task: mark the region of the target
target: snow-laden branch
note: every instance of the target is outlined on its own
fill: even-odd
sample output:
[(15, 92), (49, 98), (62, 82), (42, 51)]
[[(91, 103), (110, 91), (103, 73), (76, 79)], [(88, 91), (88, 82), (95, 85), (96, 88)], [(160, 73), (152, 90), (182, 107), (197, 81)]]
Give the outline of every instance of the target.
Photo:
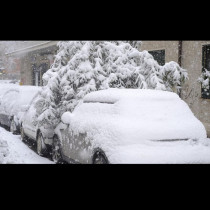
[(202, 73), (198, 80), (198, 82), (200, 82), (202, 86), (202, 88), (206, 90), (206, 91), (210, 90), (210, 71), (209, 71), (205, 69)]

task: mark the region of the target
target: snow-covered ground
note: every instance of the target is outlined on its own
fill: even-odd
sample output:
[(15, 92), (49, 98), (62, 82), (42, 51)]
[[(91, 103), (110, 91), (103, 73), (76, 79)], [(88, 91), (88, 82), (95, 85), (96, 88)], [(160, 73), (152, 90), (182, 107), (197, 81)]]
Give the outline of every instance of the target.
[[(192, 113), (182, 113), (186, 108), (180, 107), (171, 100), (173, 99), (169, 97), (170, 104), (165, 104), (167, 100), (160, 97), (156, 91), (153, 99), (156, 99), (156, 103), (146, 103), (146, 100), (149, 96), (150, 91), (147, 91), (147, 94), (142, 96), (144, 104), (146, 104), (143, 108), (132, 105), (132, 109), (128, 109), (130, 102), (126, 102), (124, 107), (123, 105), (122, 113), (127, 117), (133, 116), (134, 122), (142, 123), (141, 131), (139, 127), (134, 131), (135, 128), (131, 122), (128, 126), (127, 120), (123, 125), (123, 121), (116, 121), (116, 124), (121, 126), (120, 130), (126, 130), (130, 129), (131, 133), (123, 138), (125, 143), (127, 136), (127, 142), (130, 144), (122, 144), (114, 149), (113, 153), (108, 157), (111, 163), (144, 164), (178, 164), (192, 163), (195, 164), (210, 164), (210, 139), (204, 137), (203, 132), (203, 128), (198, 125), (192, 117)], [(36, 154), (29, 146), (22, 142), (19, 135), (14, 135), (0, 126), (0, 164), (53, 164), (53, 162)], [(159, 139), (169, 139), (170, 137), (174, 139), (185, 136), (181, 132), (193, 134), (192, 138), (198, 134), (199, 137), (203, 137), (202, 139), (195, 141), (191, 140), (187, 141), (168, 142), (134, 141), (138, 136), (143, 137), (143, 133), (148, 134), (144, 138), (149, 139), (151, 132), (147, 132), (147, 127), (142, 126), (147, 123), (153, 128), (153, 132), (156, 128), (156, 135), (152, 135)], [(103, 128), (110, 127), (110, 119), (107, 120), (107, 124), (104, 123), (106, 118), (102, 118), (99, 114), (100, 110), (93, 107), (94, 113), (89, 112), (90, 116), (85, 118), (88, 110), (86, 108), (91, 106), (91, 103), (87, 103), (80, 115), (77, 115), (77, 118), (72, 120), (80, 122), (75, 129), (81, 128), (83, 122), (87, 121), (86, 125), (88, 126), (92, 125), (90, 119), (93, 119), (94, 123), (99, 121), (94, 118), (98, 118)], [(166, 136), (167, 133), (160, 130), (165, 127), (173, 128), (168, 125), (173, 122), (177, 129), (178, 125), (179, 127), (178, 131), (172, 136)], [(0, 91), (0, 97), (10, 88), (21, 88), (17, 84), (1, 84)], [(111, 100), (108, 102), (113, 102), (114, 96), (109, 93), (106, 99), (105, 95), (99, 100)], [(108, 136), (105, 143), (109, 142), (109, 138), (112, 141), (109, 137), (109, 133), (105, 132), (106, 135), (102, 135), (100, 139), (104, 139)], [(153, 120), (146, 118), (145, 113), (153, 113), (153, 115), (147, 115), (153, 117)], [(191, 129), (187, 128), (188, 123), (184, 124), (186, 118), (191, 124)], [(88, 99), (93, 102), (96, 99), (90, 94)], [(159, 125), (160, 128), (160, 123), (166, 123), (159, 130), (159, 134), (157, 131)], [(157, 137), (157, 134), (162, 135), (164, 134), (164, 138)], [(115, 131), (118, 129), (113, 126), (113, 130)], [(166, 117), (170, 114), (170, 119)], [(171, 93), (164, 93), (167, 94), (174, 95)], [(107, 109), (105, 113), (107, 115), (108, 111)], [(108, 104), (108, 108), (112, 105)], [(182, 128), (179, 126), (183, 124)], [(118, 93), (117, 96), (121, 96)], [(149, 108), (153, 108), (150, 111)], [(96, 95), (98, 100), (97, 92)], [(131, 96), (129, 92), (129, 97)]]
[(20, 135), (14, 135), (11, 133), (5, 130), (4, 128), (0, 127), (0, 164), (52, 164), (53, 162), (46, 158), (42, 157), (37, 154), (21, 141), (21, 139)]
[[(112, 158), (113, 162), (129, 164), (192, 164), (210, 164), (210, 139), (206, 138), (207, 139), (201, 139), (198, 141), (194, 141), (166, 142), (148, 142), (147, 144), (135, 145), (135, 144), (125, 148), (118, 148), (118, 150)], [(53, 164), (53, 162), (46, 158), (41, 157), (38, 155), (25, 144), (21, 140), (20, 135), (14, 135), (4, 129), (0, 127), (0, 164)], [(3, 157), (5, 153), (6, 157)], [(123, 162), (119, 161), (123, 159)]]

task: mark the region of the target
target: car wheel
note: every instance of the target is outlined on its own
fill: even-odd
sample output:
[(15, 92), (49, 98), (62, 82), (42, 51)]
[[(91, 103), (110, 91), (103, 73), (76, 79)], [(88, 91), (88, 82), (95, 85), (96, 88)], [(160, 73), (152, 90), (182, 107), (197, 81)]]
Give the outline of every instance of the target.
[(41, 132), (39, 132), (37, 138), (37, 151), (38, 155), (43, 156), (45, 156), (47, 153), (47, 148), (44, 142), (44, 140), (43, 136)]
[(93, 158), (93, 164), (108, 164), (108, 161), (106, 157), (104, 156), (106, 155), (101, 154), (103, 153), (97, 152), (96, 153)]
[(22, 124), (20, 130), (21, 134), (21, 138), (23, 142), (26, 141), (26, 136), (24, 132), (24, 130), (22, 126)]
[(60, 144), (59, 140), (57, 136), (54, 136), (53, 140), (52, 149), (52, 161), (58, 164), (58, 163), (62, 163), (63, 162), (61, 153)]
[(10, 125), (10, 132), (13, 134), (17, 134), (17, 127), (15, 122), (13, 118)]

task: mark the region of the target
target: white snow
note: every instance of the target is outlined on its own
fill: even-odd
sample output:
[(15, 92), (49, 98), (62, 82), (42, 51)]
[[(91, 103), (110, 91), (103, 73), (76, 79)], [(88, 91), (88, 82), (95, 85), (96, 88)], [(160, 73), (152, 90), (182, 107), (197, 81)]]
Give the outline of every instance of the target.
[[(181, 100), (177, 94), (170, 92), (154, 90), (126, 89), (109, 89), (90, 93), (84, 98), (84, 102), (101, 102), (116, 103), (112, 105), (97, 105), (94, 103), (84, 104), (74, 112), (75, 118), (79, 117), (81, 114), (81, 117), (87, 116), (87, 120), (94, 119), (97, 121), (101, 121), (100, 124), (104, 124), (104, 115), (115, 119), (114, 123), (116, 124), (116, 130), (120, 129), (123, 134), (123, 138), (125, 142), (126, 136), (129, 143), (135, 139), (135, 143), (137, 143), (141, 140), (146, 139), (153, 140), (176, 139), (193, 139), (206, 138), (207, 134), (203, 125), (194, 115), (186, 103), (182, 100)], [(114, 111), (115, 115), (112, 115)]]
[(15, 84), (11, 84), (8, 82), (9, 83), (1, 82), (0, 83), (0, 100), (2, 96), (3, 96), (5, 92), (9, 90), (11, 88), (16, 88), (19, 86)]
[[(0, 164), (52, 164), (54, 163), (46, 158), (42, 157), (37, 154), (21, 141), (21, 137), (18, 135), (14, 135), (11, 133), (0, 127)], [(6, 155), (6, 157), (3, 156)]]
[[(84, 99), (84, 103), (77, 107), (72, 114), (64, 114), (62, 119), (70, 124), (70, 131), (77, 135), (79, 133), (87, 133), (87, 140), (92, 142), (92, 149), (98, 147), (103, 149), (112, 163), (146, 163), (155, 162), (159, 163), (198, 162), (210, 162), (210, 147), (200, 143), (196, 146), (192, 145), (193, 140), (198, 142), (202, 139), (207, 139), (206, 131), (203, 125), (194, 115), (186, 103), (179, 98), (177, 94), (164, 91), (153, 90), (119, 89), (109, 89), (90, 93)], [(157, 140), (171, 140), (171, 142), (167, 143), (160, 142)], [(188, 139), (188, 141), (174, 142), (173, 140), (179, 140), (181, 139)], [(154, 140), (157, 142), (152, 142)]]
[(166, 142), (149, 142), (146, 144), (134, 144), (123, 146), (116, 147), (116, 148), (109, 157), (110, 162), (115, 163), (122, 164), (210, 164), (210, 139), (205, 139), (201, 139), (197, 141), (190, 140), (188, 141)]
[(24, 105), (29, 105), (34, 96), (41, 90), (41, 87), (29, 86), (23, 86), (12, 84), (1, 84), (0, 89), (0, 113), (11, 115), (18, 115), (21, 111), (21, 107), (26, 106)]
[(52, 41), (45, 41), (45, 42), (38, 44), (30, 46), (29, 47), (23, 48), (16, 50), (6, 53), (4, 54), (7, 55), (11, 54), (22, 51), (36, 47), (44, 45), (49, 43)]
[(61, 115), (67, 110), (72, 112), (77, 105), (81, 102), (85, 95), (93, 91), (111, 88), (124, 88), (147, 89), (167, 90), (170, 91), (175, 90), (179, 92), (183, 83), (187, 80), (188, 74), (186, 70), (181, 68), (177, 63), (172, 61), (161, 66), (154, 60), (153, 56), (146, 51), (140, 52), (134, 46), (139, 45), (138, 41), (130, 41), (131, 45), (126, 41), (62, 41), (58, 43), (59, 49), (52, 66), (43, 76), (44, 87), (41, 94), (42, 108), (42, 113), (38, 120), (39, 121), (47, 121), (49, 124), (53, 122), (59, 123), (58, 120), (54, 119)]

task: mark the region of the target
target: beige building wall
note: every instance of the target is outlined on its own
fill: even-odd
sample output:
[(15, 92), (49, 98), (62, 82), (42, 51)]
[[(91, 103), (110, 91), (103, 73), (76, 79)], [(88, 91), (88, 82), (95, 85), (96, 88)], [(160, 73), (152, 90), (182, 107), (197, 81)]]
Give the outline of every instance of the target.
[(149, 51), (156, 50), (161, 50), (165, 49), (166, 58), (165, 56), (166, 63), (167, 62), (173, 61), (178, 62), (178, 41), (142, 41), (141, 51), (145, 50)]
[(32, 74), (31, 65), (29, 61), (29, 57), (27, 56), (23, 56), (21, 60), (21, 83), (24, 85), (32, 85)]
[[(182, 67), (187, 70), (189, 75), (189, 79), (186, 83), (183, 88), (182, 95), (182, 99), (186, 101), (194, 114), (204, 125), (207, 131), (209, 138), (210, 136), (210, 99), (201, 99), (201, 85), (197, 81), (201, 74), (202, 70), (202, 49), (203, 45), (210, 44), (210, 41), (183, 41), (182, 52)], [(165, 49), (166, 56), (165, 58), (166, 62), (174, 61), (178, 63), (178, 47), (179, 41), (142, 41), (141, 51), (146, 50), (150, 51), (155, 50), (160, 50)]]
[(187, 102), (191, 109), (198, 119), (202, 121), (208, 133), (208, 136), (210, 136), (210, 99), (202, 99), (201, 94), (201, 86), (197, 81), (200, 76), (202, 72), (202, 49), (203, 45), (210, 44), (210, 41), (183, 41), (183, 47), (182, 66), (183, 68), (188, 70), (189, 78), (189, 79), (186, 83), (183, 89), (182, 98)]
[[(54, 59), (54, 55), (56, 54), (57, 48), (57, 42), (59, 41), (25, 41), (21, 43), (21, 47), (20, 47), (13, 51), (6, 54), (9, 57), (7, 58), (18, 59), (20, 63), (20, 73), (21, 79), (20, 81), (22, 85), (34, 85), (35, 76), (34, 75), (34, 69), (36, 69), (40, 71), (39, 69), (42, 64), (46, 64), (48, 70), (52, 64)], [(40, 77), (40, 79), (42, 75), (43, 74), (39, 72)]]

